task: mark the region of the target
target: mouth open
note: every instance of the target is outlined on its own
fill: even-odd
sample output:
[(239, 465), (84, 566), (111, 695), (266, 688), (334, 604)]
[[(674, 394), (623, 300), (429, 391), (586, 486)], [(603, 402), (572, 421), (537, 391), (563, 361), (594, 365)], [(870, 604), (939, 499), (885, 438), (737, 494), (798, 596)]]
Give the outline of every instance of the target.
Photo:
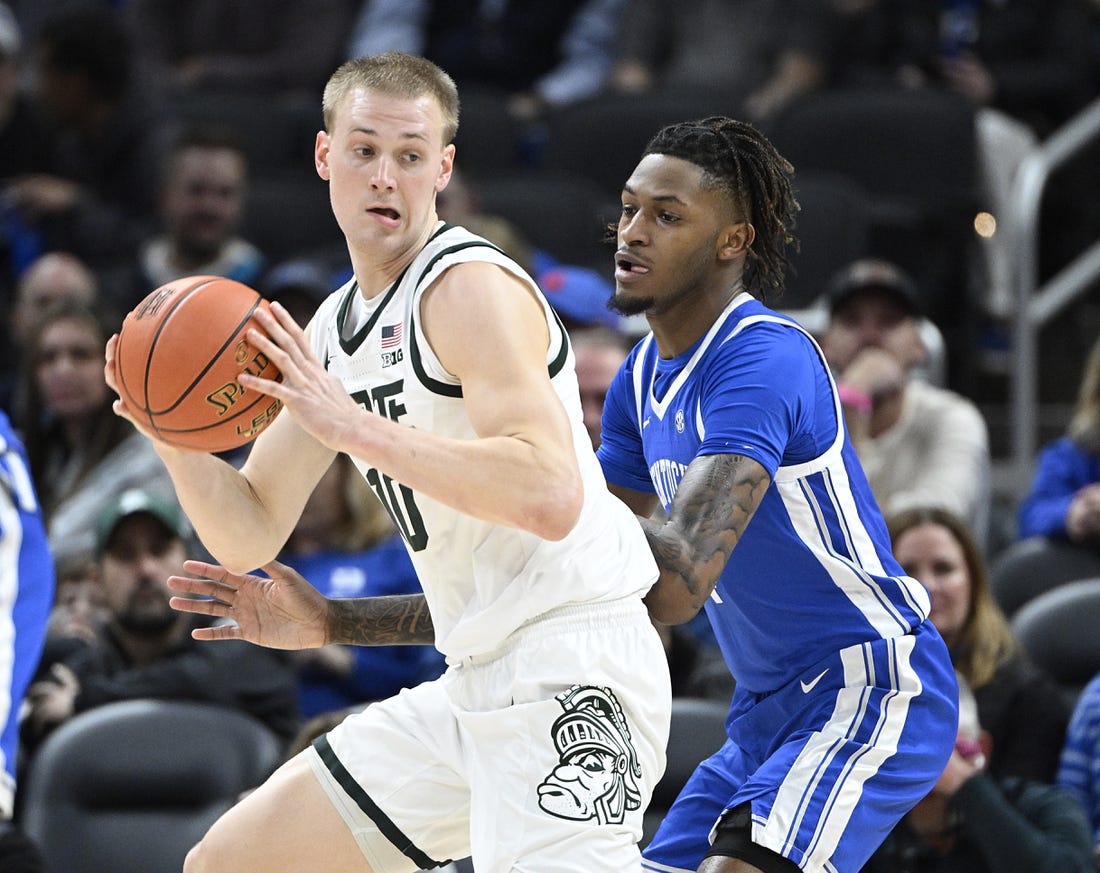
[(400, 213), (391, 208), (385, 207), (378, 207), (367, 210), (371, 213), (386, 219), (389, 221), (394, 222), (398, 221), (400, 217)]
[(649, 273), (649, 268), (631, 262), (624, 259), (617, 260), (617, 267), (622, 270), (637, 274)]
[(620, 279), (628, 277), (635, 277), (644, 275), (650, 273), (650, 268), (636, 263), (626, 258), (616, 258), (615, 263), (616, 267), (615, 272), (615, 278)]

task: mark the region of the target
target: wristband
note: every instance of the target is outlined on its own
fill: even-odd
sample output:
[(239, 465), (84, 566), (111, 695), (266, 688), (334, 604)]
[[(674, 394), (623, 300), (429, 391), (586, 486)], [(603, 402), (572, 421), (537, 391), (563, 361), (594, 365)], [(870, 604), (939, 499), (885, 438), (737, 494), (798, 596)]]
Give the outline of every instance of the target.
[(873, 409), (873, 403), (871, 395), (861, 390), (849, 385), (838, 385), (838, 393), (841, 403), (845, 406), (851, 407), (864, 414), (870, 415)]

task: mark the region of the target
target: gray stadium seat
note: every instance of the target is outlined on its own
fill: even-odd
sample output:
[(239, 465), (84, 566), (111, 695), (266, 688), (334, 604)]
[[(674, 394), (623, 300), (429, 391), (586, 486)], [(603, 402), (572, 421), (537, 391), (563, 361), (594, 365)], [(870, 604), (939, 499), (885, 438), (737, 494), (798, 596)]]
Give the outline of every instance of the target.
[(1064, 689), (1070, 699), (1074, 699), (1100, 669), (1100, 577), (1065, 584), (1037, 596), (1021, 608), (1011, 620), (1012, 629), (1034, 663)]
[(1042, 593), (1069, 582), (1091, 577), (1100, 577), (1100, 553), (1067, 542), (1037, 536), (1023, 539), (1011, 544), (995, 559), (990, 568), (989, 579), (991, 592), (1005, 614), (1010, 618), (1024, 605)]
[(49, 871), (59, 873), (179, 873), (186, 854), (218, 816), (236, 802), (241, 793), (261, 783), (282, 760), (282, 742), (263, 724), (240, 711), (188, 701), (132, 700), (104, 705), (75, 716), (48, 736), (35, 753), (19, 786), (23, 797), (20, 817), (25, 832), (40, 847)]

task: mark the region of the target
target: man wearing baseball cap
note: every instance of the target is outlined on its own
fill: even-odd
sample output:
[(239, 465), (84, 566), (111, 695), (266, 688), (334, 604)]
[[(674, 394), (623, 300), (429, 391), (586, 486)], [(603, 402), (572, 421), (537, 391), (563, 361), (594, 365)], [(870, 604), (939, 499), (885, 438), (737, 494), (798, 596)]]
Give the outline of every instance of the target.
[(830, 284), (827, 296), (829, 319), (821, 344), (838, 386), (846, 424), (877, 501), (886, 515), (912, 506), (941, 506), (967, 520), (980, 540), (986, 536), (990, 503), (990, 455), (986, 423), (977, 407), (961, 394), (929, 384), (915, 375), (929, 354), (919, 331), (922, 312), (920, 294), (913, 280), (893, 263), (879, 259), (859, 259), (841, 270)]
[(285, 738), (291, 736), (298, 726), (296, 678), (284, 654), (243, 643), (215, 647), (202, 645), (191, 637), (192, 629), (211, 620), (172, 610), (166, 580), (170, 575), (182, 574), (192, 530), (178, 506), (151, 492), (131, 488), (104, 509), (96, 522), (97, 567), (110, 615), (95, 641), (52, 666), (47, 678), (34, 684), (27, 695), (31, 705), (28, 740), (33, 743), (74, 714), (114, 701), (138, 698), (181, 699), (213, 703), (239, 709), (255, 716)]

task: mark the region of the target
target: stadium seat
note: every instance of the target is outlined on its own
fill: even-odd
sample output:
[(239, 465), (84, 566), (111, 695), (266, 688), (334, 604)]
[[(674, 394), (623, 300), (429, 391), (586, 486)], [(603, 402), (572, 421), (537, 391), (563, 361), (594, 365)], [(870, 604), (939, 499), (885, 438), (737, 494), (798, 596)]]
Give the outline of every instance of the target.
[(528, 163), (522, 150), (524, 136), (530, 134), (508, 109), (508, 93), (474, 87), (464, 88), (461, 95), (460, 120), (455, 142), (456, 150), (455, 162), (464, 174), (514, 172)]
[(611, 282), (613, 246), (604, 242), (606, 227), (618, 219), (620, 200), (605, 195), (596, 183), (585, 177), (562, 171), (527, 171), (518, 173), (478, 176), (475, 184), (485, 212), (505, 218), (515, 226), (529, 244), (545, 250), (563, 263), (597, 269)]
[(1065, 690), (1068, 698), (1073, 700), (1100, 669), (1100, 577), (1067, 583), (1037, 596), (1021, 608), (1011, 620), (1012, 630), (1032, 660)]
[(858, 185), (868, 196), (872, 253), (894, 261), (914, 275), (926, 302), (925, 313), (943, 328), (962, 327), (971, 314), (967, 306), (977, 237), (971, 225), (980, 203), (974, 106), (960, 96), (934, 89), (915, 91), (869, 89), (824, 91), (788, 105), (769, 123), (768, 132), (777, 148), (796, 168), (796, 175), (817, 171), (839, 175)]
[(1045, 592), (1069, 582), (1092, 577), (1100, 577), (1100, 553), (1063, 541), (1037, 536), (1016, 541), (1006, 548), (991, 564), (989, 576), (990, 590), (1005, 615), (1011, 618), (1025, 604)]
[(784, 294), (772, 305), (781, 310), (804, 309), (813, 304), (827, 289), (835, 274), (853, 261), (870, 255), (870, 205), (866, 194), (848, 178), (834, 173), (809, 171), (795, 175), (795, 193), (801, 207), (794, 232), (799, 242), (799, 252), (792, 254), (793, 271), (788, 275)]
[(617, 197), (627, 179), (639, 160), (646, 144), (663, 125), (715, 115), (735, 113), (736, 107), (730, 106), (720, 91), (692, 89), (682, 92), (636, 95), (603, 94), (588, 100), (559, 109), (549, 115), (547, 120), (548, 136), (544, 166), (548, 169), (563, 170), (587, 176), (595, 181), (604, 192)]
[(282, 743), (266, 726), (240, 711), (188, 701), (132, 700), (104, 705), (79, 714), (57, 728), (36, 751), (19, 786), (23, 796), (20, 817), (26, 833), (41, 848), (48, 870), (57, 873), (179, 873), (186, 854), (218, 816), (270, 774), (282, 759)]
[(343, 236), (331, 210), (327, 184), (310, 169), (310, 173), (297, 173), (254, 178), (250, 182), (242, 220), (241, 236), (258, 247), (272, 263), (326, 253), (336, 248), (344, 249)]

